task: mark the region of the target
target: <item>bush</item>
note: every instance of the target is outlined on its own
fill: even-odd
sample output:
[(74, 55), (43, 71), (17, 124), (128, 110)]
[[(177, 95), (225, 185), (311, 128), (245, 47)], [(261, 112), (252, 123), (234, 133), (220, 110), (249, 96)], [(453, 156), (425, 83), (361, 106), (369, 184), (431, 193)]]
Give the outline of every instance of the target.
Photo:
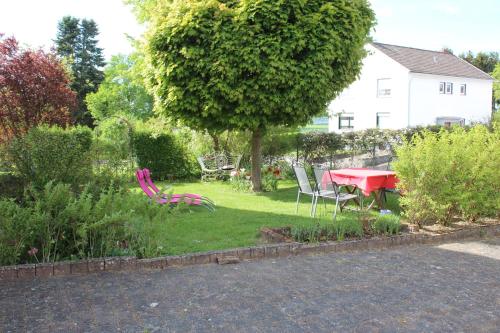
[(5, 265), (32, 262), (49, 262), (68, 259), (99, 257), (118, 255), (135, 255), (139, 257), (149, 257), (161, 254), (163, 237), (162, 226), (166, 221), (169, 207), (160, 205), (150, 205), (143, 195), (130, 193), (123, 190), (106, 189), (97, 197), (93, 197), (86, 188), (79, 196), (66, 184), (54, 184), (49, 182), (42, 190), (31, 189), (25, 199), (25, 205), (20, 205), (8, 200), (0, 200), (0, 265)]
[(4, 173), (0, 172), (0, 198), (12, 198), (18, 200), (22, 198), (24, 190), (24, 183), (21, 178), (10, 173)]
[(306, 162), (323, 161), (332, 161), (335, 154), (342, 153), (348, 153), (352, 156), (364, 153), (370, 153), (374, 158), (378, 149), (389, 149), (394, 152), (395, 148), (400, 145), (406, 140), (411, 140), (413, 136), (418, 135), (426, 131), (437, 133), (444, 127), (440, 126), (432, 125), (433, 126), (409, 128), (397, 130), (391, 130), (369, 129), (353, 132), (346, 132), (341, 134), (331, 133), (315, 132), (303, 133), (296, 135), (296, 144), (297, 158), (302, 157)]
[[(281, 178), (281, 169), (277, 166), (267, 166), (262, 169), (262, 190), (265, 192), (270, 192), (277, 191), (278, 187), (278, 182)], [(250, 192), (252, 188), (251, 177), (250, 172), (245, 169), (239, 169), (231, 172), (229, 179), (232, 186), (233, 190), (240, 192)]]
[(234, 191), (241, 192), (250, 192), (252, 187), (250, 180), (250, 172), (249, 172), (244, 169), (241, 169), (236, 171), (232, 171), (230, 175), (230, 182), (232, 187)]
[(50, 181), (60, 182), (70, 184), (75, 188), (87, 182), (92, 173), (92, 167), (91, 163), (90, 152), (92, 141), (92, 135), (91, 130), (85, 127), (75, 127), (68, 129), (63, 129), (59, 127), (49, 127), (45, 125), (28, 130), (30, 131), (24, 136), (19, 138), (14, 138), (8, 145), (6, 149), (7, 157), (12, 163), (16, 171), (20, 176), (24, 182), (33, 184), (36, 188), (41, 188)]
[(156, 179), (161, 180), (171, 178), (187, 178), (200, 169), (191, 162), (186, 148), (178, 142), (175, 136), (170, 134), (162, 133), (155, 135), (151, 132), (147, 130), (139, 130), (133, 134), (133, 146), (139, 168), (147, 168), (151, 170), (152, 176)]
[(312, 161), (312, 160), (329, 158), (330, 162), (333, 158), (333, 155), (345, 147), (345, 142), (340, 134), (333, 133), (313, 132), (299, 134), (297, 140), (298, 148), (297, 150), (302, 152), (305, 161)]
[(25, 261), (27, 257), (27, 252), (30, 248), (29, 246), (34, 244), (34, 234), (32, 231), (35, 225), (31, 218), (31, 211), (20, 206), (11, 200), (0, 199), (0, 265), (11, 265), (18, 264)]
[(374, 232), (378, 234), (393, 235), (399, 234), (400, 228), (401, 226), (400, 219), (398, 216), (391, 214), (387, 214), (383, 215), (379, 215), (372, 225)]
[(281, 178), (281, 170), (276, 166), (267, 166), (269, 167), (264, 167), (261, 172), (262, 176), (262, 190), (265, 192), (270, 192), (277, 191), (278, 189), (278, 182)]
[(357, 220), (337, 220), (331, 224), (327, 224), (323, 225), (319, 224), (307, 225), (301, 225), (293, 227), (291, 231), (291, 235), (294, 240), (298, 242), (316, 242), (322, 240), (343, 240), (347, 237), (363, 237), (363, 230), (362, 223)]
[[(297, 136), (296, 132), (289, 128), (281, 127), (275, 127), (268, 130), (262, 141), (262, 154), (263, 158), (266, 162), (270, 164), (274, 164), (278, 160), (284, 156), (290, 153), (295, 152), (297, 143)], [(248, 155), (250, 155), (250, 151), (248, 150)]]
[(413, 222), (420, 224), (438, 222), (447, 225), (455, 215), (473, 221), (480, 217), (487, 216), (493, 216), (500, 211), (500, 195), (498, 191), (500, 187), (500, 153), (500, 131), (490, 132), (486, 127), (477, 125), (468, 131), (462, 128), (457, 127), (450, 130), (441, 130), (438, 134), (426, 130), (420, 135), (415, 135), (411, 141), (407, 141), (396, 150), (398, 159), (394, 164), (394, 168), (398, 175), (400, 181), (398, 185), (404, 194), (400, 201), (405, 210), (405, 215)]

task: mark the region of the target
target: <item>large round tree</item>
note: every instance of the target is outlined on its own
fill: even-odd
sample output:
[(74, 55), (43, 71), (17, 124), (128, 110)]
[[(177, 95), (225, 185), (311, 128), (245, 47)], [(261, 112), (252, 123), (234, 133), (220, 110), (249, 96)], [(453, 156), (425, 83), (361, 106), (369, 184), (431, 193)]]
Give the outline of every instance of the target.
[(153, 16), (150, 30), (147, 35), (148, 46), (147, 53), (151, 66), (150, 82), (155, 94), (158, 109), (172, 117), (181, 120), (190, 127), (215, 131), (236, 129), (252, 131), (252, 181), (254, 191), (261, 191), (261, 159), (260, 146), (267, 127), (273, 125), (299, 125), (307, 123), (313, 116), (325, 111), (328, 102), (357, 78), (361, 68), (361, 61), (365, 54), (364, 46), (374, 23), (374, 15), (366, 0), (190, 0), (186, 1), (161, 2)]

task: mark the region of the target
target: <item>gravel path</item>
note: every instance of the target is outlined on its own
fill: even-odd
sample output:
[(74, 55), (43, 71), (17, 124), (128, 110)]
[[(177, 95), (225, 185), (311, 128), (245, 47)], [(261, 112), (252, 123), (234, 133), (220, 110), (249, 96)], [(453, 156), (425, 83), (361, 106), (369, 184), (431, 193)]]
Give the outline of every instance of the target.
[(500, 238), (472, 242), (465, 242), (435, 246), (425, 245), (379, 251), (331, 254), (256, 261), (224, 266), (210, 265), (137, 272), (107, 273), (26, 281), (0, 282), (0, 332), (213, 332), (500, 332)]

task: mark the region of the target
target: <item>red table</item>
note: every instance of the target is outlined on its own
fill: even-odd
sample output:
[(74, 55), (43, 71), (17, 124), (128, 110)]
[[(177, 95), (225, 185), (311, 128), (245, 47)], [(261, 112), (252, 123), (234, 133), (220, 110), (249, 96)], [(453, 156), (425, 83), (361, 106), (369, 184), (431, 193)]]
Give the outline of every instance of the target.
[[(371, 193), (374, 193), (375, 199), (369, 207), (371, 208), (375, 201), (381, 209), (383, 205), (381, 193), (383, 189), (394, 189), (395, 185), (398, 181), (395, 172), (361, 168), (345, 168), (347, 169), (331, 170), (329, 171), (333, 182), (340, 186), (348, 186), (360, 189), (365, 196), (370, 196)], [(327, 172), (323, 175), (322, 184), (324, 188), (330, 181), (330, 179)], [(348, 192), (354, 192), (354, 190)]]

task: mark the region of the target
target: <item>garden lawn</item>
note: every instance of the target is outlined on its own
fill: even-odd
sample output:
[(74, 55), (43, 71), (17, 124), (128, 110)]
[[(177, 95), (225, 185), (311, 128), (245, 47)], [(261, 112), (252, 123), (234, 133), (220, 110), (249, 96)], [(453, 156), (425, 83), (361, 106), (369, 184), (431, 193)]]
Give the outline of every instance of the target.
[[(298, 214), (295, 214), (297, 187), (295, 182), (289, 181), (280, 181), (279, 190), (275, 192), (257, 194), (249, 193), (235, 192), (229, 183), (219, 182), (174, 183), (166, 192), (181, 193), (196, 193), (211, 198), (216, 204), (216, 211), (212, 212), (200, 207), (185, 207), (174, 210), (160, 232), (164, 233), (165, 241), (162, 252), (169, 255), (225, 249), (257, 245), (262, 242), (259, 231), (263, 226), (276, 227), (300, 225), (307, 225), (315, 223), (331, 223), (334, 206), (334, 200), (328, 200), (326, 211), (323, 204), (318, 205), (317, 217), (313, 219), (309, 215), (311, 204), (311, 197), (302, 194)], [(359, 218), (356, 212), (345, 211), (337, 214), (337, 219), (346, 219), (353, 220)], [(399, 212), (396, 197), (390, 196), (388, 205), (389, 209)], [(159, 182), (160, 189), (164, 189), (168, 184)]]

